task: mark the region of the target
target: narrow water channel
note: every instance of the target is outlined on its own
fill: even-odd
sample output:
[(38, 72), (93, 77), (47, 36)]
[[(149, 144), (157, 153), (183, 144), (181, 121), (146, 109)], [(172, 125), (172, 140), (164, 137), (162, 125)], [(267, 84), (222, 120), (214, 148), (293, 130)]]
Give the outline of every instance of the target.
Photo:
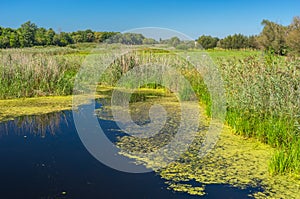
[[(248, 194), (256, 190), (246, 189), (243, 190), (225, 185), (206, 185), (207, 194), (202, 197), (190, 195), (186, 193), (176, 192), (168, 190), (164, 180), (160, 176), (153, 172), (141, 174), (133, 174), (121, 172), (110, 168), (102, 164), (91, 156), (83, 145), (76, 131), (71, 111), (60, 112), (37, 116), (29, 116), (18, 118), (12, 121), (0, 123), (0, 197), (4, 199), (84, 199), (97, 199), (101, 198), (106, 199), (130, 198), (130, 199), (153, 198), (165, 198), (183, 199), (204, 198), (210, 199), (217, 198), (233, 198), (238, 199), (249, 198)], [(117, 129), (116, 124), (110, 120), (99, 119), (101, 126), (110, 140), (115, 141), (117, 136), (122, 136), (119, 131), (112, 132), (111, 129)]]

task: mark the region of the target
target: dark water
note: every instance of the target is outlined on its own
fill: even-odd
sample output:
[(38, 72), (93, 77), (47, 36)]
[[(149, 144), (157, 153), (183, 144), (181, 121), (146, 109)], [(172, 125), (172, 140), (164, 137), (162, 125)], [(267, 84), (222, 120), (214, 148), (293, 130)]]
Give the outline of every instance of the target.
[[(142, 174), (133, 174), (117, 171), (102, 164), (91, 156), (87, 150), (85, 149), (78, 136), (73, 122), (71, 110), (62, 112), (49, 114), (40, 116), (24, 117), (0, 124), (0, 198), (7, 199), (98, 199), (103, 199), (128, 198), (132, 199), (155, 198), (193, 199), (199, 197), (167, 190), (167, 187), (162, 179), (153, 172)], [(248, 198), (251, 189), (241, 190), (224, 185), (208, 185), (206, 188), (208, 194), (202, 198)], [(100, 120), (102, 128), (108, 130), (115, 126), (113, 121)], [(121, 133), (113, 132), (109, 131), (108, 135), (112, 141)]]

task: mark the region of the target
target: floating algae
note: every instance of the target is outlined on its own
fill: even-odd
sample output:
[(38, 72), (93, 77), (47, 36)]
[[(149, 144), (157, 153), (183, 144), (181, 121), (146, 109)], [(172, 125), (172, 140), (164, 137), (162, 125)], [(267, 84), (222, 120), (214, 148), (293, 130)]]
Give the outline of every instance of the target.
[[(70, 96), (50, 96), (42, 97), (24, 98), (12, 99), (0, 100), (0, 122), (5, 121), (12, 120), (17, 117), (24, 116), (34, 115), (38, 115), (61, 111), (66, 110), (71, 110), (73, 105), (72, 98), (74, 96), (68, 95)], [(82, 99), (77, 106), (88, 103), (87, 99), (93, 99), (93, 97), (99, 98), (103, 98), (105, 95), (98, 95), (92, 96), (82, 95)]]
[[(254, 139), (250, 138), (245, 138), (234, 134), (230, 127), (225, 126), (215, 147), (208, 155), (200, 159), (199, 154), (203, 140), (203, 136), (206, 132), (205, 127), (200, 131), (190, 146), (188, 151), (181, 155), (179, 159), (159, 169), (160, 163), (163, 159), (168, 157), (153, 158), (145, 156), (144, 157), (132, 155), (131, 151), (141, 151), (146, 153), (150, 151), (154, 151), (168, 143), (172, 137), (179, 123), (178, 110), (178, 102), (170, 97), (150, 98), (146, 98), (148, 103), (132, 102), (130, 110), (132, 117), (138, 123), (148, 119), (148, 108), (151, 104), (158, 103), (162, 104), (167, 111), (170, 118), (167, 122), (170, 122), (163, 131), (154, 136), (147, 139), (141, 139), (130, 136), (121, 137), (117, 145), (121, 150), (121, 154), (131, 158), (135, 158), (137, 164), (144, 164), (145, 166), (154, 170), (164, 179), (171, 190), (184, 192), (195, 195), (205, 195), (205, 185), (214, 184), (227, 184), (241, 189), (245, 189), (249, 187), (262, 187), (250, 195), (256, 198), (299, 198), (300, 188), (300, 179), (293, 176), (271, 176), (268, 170), (269, 162), (275, 151), (273, 148)], [(205, 122), (204, 116), (202, 119), (204, 126), (210, 124), (207, 118)], [(188, 183), (191, 181), (198, 182), (196, 186)], [(110, 107), (106, 106), (107, 110), (117, 107)]]
[(52, 97), (44, 97), (26, 98), (16, 99), (0, 100), (0, 121), (4, 121), (11, 120), (15, 118), (20, 116), (33, 115), (37, 115), (71, 109), (72, 107), (72, 96), (54, 96), (56, 97), (50, 96)]

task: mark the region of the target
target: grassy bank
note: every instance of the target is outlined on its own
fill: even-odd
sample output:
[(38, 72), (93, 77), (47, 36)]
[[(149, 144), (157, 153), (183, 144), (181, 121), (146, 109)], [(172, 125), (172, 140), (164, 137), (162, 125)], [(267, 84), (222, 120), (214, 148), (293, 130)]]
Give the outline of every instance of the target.
[[(210, 51), (209, 54), (215, 62), (223, 79), (226, 92), (227, 104), (227, 113), (226, 120), (228, 125), (232, 127), (237, 134), (247, 137), (253, 137), (277, 149), (274, 156), (271, 159), (269, 170), (271, 174), (279, 174), (288, 173), (298, 175), (300, 174), (300, 132), (299, 128), (300, 102), (300, 89), (299, 85), (300, 73), (299, 67), (300, 63), (300, 59), (293, 57), (282, 57), (264, 53), (257, 51)], [(184, 59), (169, 55), (168, 53), (161, 54), (155, 53), (136, 53), (122, 57), (125, 64), (121, 62), (115, 62), (110, 69), (109, 74), (113, 74), (114, 78), (108, 75), (112, 85), (128, 70), (140, 64), (155, 63), (167, 63), (177, 70), (187, 78), (196, 92), (200, 100), (207, 105), (206, 111), (209, 116), (212, 102), (210, 94), (202, 78), (188, 62)], [(179, 87), (180, 81), (172, 79), (171, 84), (175, 90)], [(126, 82), (126, 86), (137, 86), (135, 80)], [(179, 93), (182, 100), (189, 96), (189, 92), (185, 93)], [(159, 66), (155, 71), (163, 71)]]
[(256, 137), (261, 141), (270, 145), (278, 149), (270, 164), (270, 173), (282, 173), (286, 172), (300, 174), (300, 142), (299, 133), (300, 97), (300, 89), (299, 85), (300, 73), (299, 68), (300, 60), (293, 58), (288, 58), (278, 57), (271, 55), (264, 56), (252, 56), (240, 59), (234, 59), (222, 58), (217, 61), (224, 80), (227, 93), (227, 99), (228, 105), (227, 110), (227, 123), (232, 126), (236, 133), (247, 137)]
[(69, 48), (49, 48), (29, 48), (27, 49), (16, 49), (2, 50), (0, 54), (0, 99), (4, 99), (26, 97), (57, 95), (70, 95), (72, 92), (74, 82), (74, 78), (85, 56), (80, 56), (80, 51)]
[[(199, 157), (199, 153), (202, 149), (203, 137), (207, 132), (205, 126), (209, 124), (209, 119), (204, 115), (200, 115), (202, 125), (193, 142), (190, 144), (189, 149), (182, 154), (179, 159), (161, 168), (160, 167), (170, 157), (168, 152), (162, 153), (158, 156), (148, 154), (155, 152), (171, 142), (174, 135), (176, 133), (181, 122), (180, 113), (180, 103), (175, 95), (156, 89), (137, 90), (132, 96), (129, 107), (132, 119), (137, 123), (142, 123), (149, 120), (148, 111), (153, 104), (161, 104), (168, 114), (166, 125), (158, 132), (147, 139), (131, 136), (125, 136), (120, 138), (116, 145), (121, 149), (121, 154), (134, 159), (137, 164), (142, 164), (149, 168), (154, 169), (164, 180), (170, 190), (189, 193), (189, 194), (202, 196), (206, 194), (207, 186), (215, 184), (221, 186), (225, 184), (240, 189), (253, 189), (250, 195), (256, 198), (297, 198), (300, 190), (300, 181), (287, 175), (282, 175), (270, 176), (268, 165), (274, 153), (275, 149), (269, 145), (261, 142), (254, 138), (247, 138), (235, 134), (232, 128), (226, 125), (222, 132), (216, 145), (212, 151), (205, 157)], [(97, 110), (98, 117), (107, 120), (112, 120), (112, 111), (121, 108), (118, 106), (112, 106), (109, 99), (99, 99), (103, 105), (103, 108)], [(106, 94), (111, 93), (114, 88), (104, 90), (99, 88), (99, 92)], [(189, 135), (184, 134), (181, 139), (186, 139)], [(201, 113), (205, 112), (201, 106)]]
[[(224, 81), (225, 85), (227, 101), (227, 124), (231, 126), (237, 134), (247, 137), (254, 137), (278, 150), (272, 158), (269, 169), (272, 174), (283, 173), (300, 174), (300, 140), (299, 136), (300, 94), (299, 80), (300, 76), (299, 67), (300, 63), (299, 59), (265, 55), (260, 51), (236, 51), (212, 50), (207, 53), (216, 63)], [(75, 76), (91, 47), (75, 45), (67, 48), (35, 48), (2, 50), (0, 68), (0, 99), (58, 95), (68, 95), (72, 94)], [(160, 63), (164, 63), (170, 65), (188, 79), (199, 98), (207, 107), (206, 112), (210, 116), (211, 100), (207, 87), (204, 83), (202, 78), (189, 63), (186, 59), (179, 58), (173, 54), (166, 51), (144, 49), (124, 56), (113, 62), (100, 79), (102, 83), (114, 86), (127, 71), (141, 64), (151, 64), (158, 73), (153, 75), (146, 71), (140, 71), (140, 75), (146, 75), (142, 78), (151, 81), (151, 77), (155, 79), (165, 70)], [(4, 105), (14, 108), (13, 101), (2, 101), (1, 118), (9, 118), (31, 112), (43, 113), (39, 110), (23, 111), (27, 108), (16, 108), (9, 114)], [(170, 78), (165, 81), (176, 91), (180, 91), (181, 82), (177, 79)], [(134, 80), (125, 81), (127, 87), (136, 87), (138, 82)], [(190, 92), (179, 92), (180, 98), (184, 100), (190, 97)], [(146, 85), (137, 85), (149, 88), (161, 88), (160, 85), (150, 83)], [(70, 106), (69, 102), (62, 100), (62, 106)], [(36, 103), (36, 107), (45, 105)], [(30, 102), (23, 100), (24, 105)], [(44, 110), (48, 109), (46, 105)]]

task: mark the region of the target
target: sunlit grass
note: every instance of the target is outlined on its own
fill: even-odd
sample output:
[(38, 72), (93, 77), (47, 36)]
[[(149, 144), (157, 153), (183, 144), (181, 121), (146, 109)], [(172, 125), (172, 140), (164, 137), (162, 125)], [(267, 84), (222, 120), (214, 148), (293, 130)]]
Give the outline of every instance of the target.
[[(299, 164), (300, 160), (299, 136), (300, 92), (299, 79), (300, 81), (299, 59), (293, 58), (280, 57), (253, 50), (227, 50), (215, 49), (207, 52), (217, 65), (225, 83), (227, 102), (227, 113), (226, 120), (236, 133), (248, 137), (253, 137), (276, 148), (278, 152), (274, 155), (270, 164), (270, 173), (275, 174), (284, 172), (299, 174), (300, 170)], [(56, 95), (72, 95), (75, 76), (84, 59), (95, 46), (85, 44), (79, 46), (75, 45), (64, 48), (53, 47), (41, 48), (13, 49), (1, 50), (0, 75), (0, 99)], [(206, 106), (206, 115), (211, 116), (211, 97), (201, 76), (186, 59), (178, 58), (172, 51), (149, 49), (149, 47), (144, 47), (137, 51), (127, 54), (116, 60), (108, 67), (99, 81), (105, 85), (115, 86), (120, 78), (129, 70), (140, 65), (153, 64), (157, 71), (163, 71), (161, 64), (167, 64), (171, 66), (189, 80), (192, 87), (202, 104)], [(180, 100), (189, 100), (190, 94), (187, 89), (177, 89), (180, 84), (176, 79), (169, 78), (167, 83), (171, 84), (174, 91), (178, 91)], [(137, 85), (135, 80), (129, 80), (125, 86), (129, 87), (137, 87), (147, 89), (163, 89), (161, 85), (154, 83), (149, 83), (145, 85)], [(149, 75), (144, 71), (140, 72), (150, 81), (154, 77), (153, 82), (158, 77)], [(101, 53), (101, 49), (92, 53)], [(194, 52), (203, 53), (199, 49)], [(116, 48), (115, 44), (110, 48)], [(142, 93), (139, 97), (143, 97)]]
[(77, 51), (67, 48), (61, 49), (35, 48), (30, 48), (28, 49), (14, 49), (2, 50), (0, 56), (1, 61), (0, 64), (0, 99), (41, 96), (56, 95), (68, 95), (72, 94), (74, 79), (84, 57), (70, 54)]

